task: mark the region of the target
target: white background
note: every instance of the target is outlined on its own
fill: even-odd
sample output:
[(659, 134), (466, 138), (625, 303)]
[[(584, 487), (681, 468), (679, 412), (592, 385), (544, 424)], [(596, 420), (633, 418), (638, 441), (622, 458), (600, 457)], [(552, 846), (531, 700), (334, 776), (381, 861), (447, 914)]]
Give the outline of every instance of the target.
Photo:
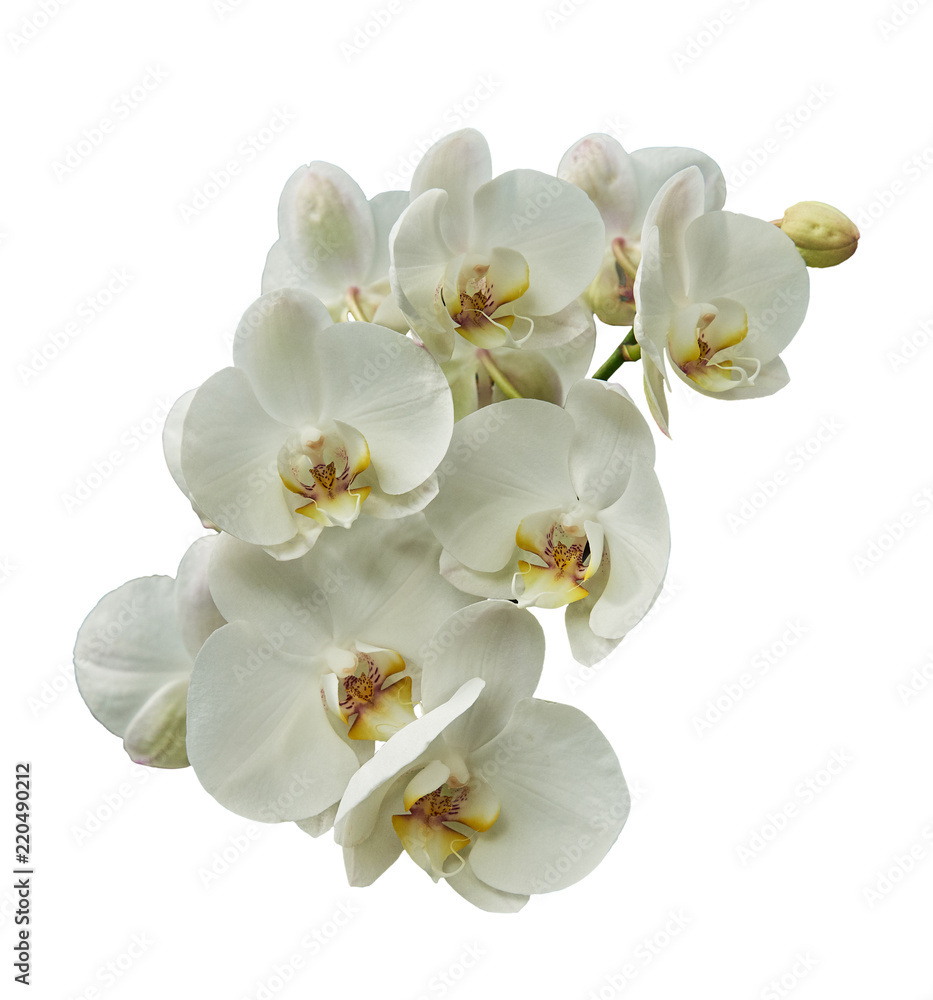
[[(626, 2), (429, 4), (427, 0), (345, 2), (338, 7), (283, 0), (167, 0), (156, 5), (102, 0), (53, 1), (9, 0), (2, 11), (0, 261), (3, 278), (4, 515), (0, 539), (5, 665), (0, 863), (13, 869), (13, 763), (31, 759), (34, 777), (33, 997), (96, 998), (320, 996), (326, 988), (356, 996), (763, 997), (929, 998), (933, 831), (933, 641), (930, 628), (931, 469), (933, 318), (929, 276), (933, 149), (929, 60), (933, 12), (917, 0), (816, 3), (812, 0), (644, 4)], [(811, 311), (785, 357), (793, 381), (773, 399), (730, 403), (674, 394), (671, 441), (659, 440), (658, 468), (671, 511), (673, 542), (668, 591), (655, 612), (597, 671), (582, 674), (565, 652), (560, 616), (546, 619), (552, 641), (541, 694), (588, 711), (613, 742), (636, 799), (627, 827), (603, 864), (573, 889), (533, 899), (518, 916), (482, 913), (402, 859), (370, 889), (347, 888), (338, 847), (289, 827), (256, 826), (225, 811), (200, 788), (193, 772), (145, 772), (88, 713), (75, 689), (69, 660), (77, 628), (101, 595), (134, 576), (173, 572), (200, 528), (163, 466), (159, 437), (166, 404), (227, 363), (235, 322), (256, 295), (283, 182), (298, 165), (319, 158), (345, 167), (370, 195), (402, 184), (425, 142), (467, 124), (489, 137), (496, 172), (520, 166), (553, 171), (566, 148), (589, 131), (611, 131), (627, 147), (693, 145), (715, 157), (731, 182), (726, 207), (772, 220), (801, 199), (832, 201), (861, 223), (862, 247), (843, 268), (811, 272)], [(0, 878), (1, 976), (12, 983), (12, 875)], [(183, 210), (232, 159), (238, 172), (198, 213)], [(77, 160), (64, 158), (105, 117), (114, 128)], [(247, 145), (277, 114), (289, 124), (267, 144)], [(621, 379), (640, 399), (640, 372), (624, 370)], [(97, 484), (84, 502), (69, 504), (80, 482)], [(616, 342), (602, 331), (599, 361)]]

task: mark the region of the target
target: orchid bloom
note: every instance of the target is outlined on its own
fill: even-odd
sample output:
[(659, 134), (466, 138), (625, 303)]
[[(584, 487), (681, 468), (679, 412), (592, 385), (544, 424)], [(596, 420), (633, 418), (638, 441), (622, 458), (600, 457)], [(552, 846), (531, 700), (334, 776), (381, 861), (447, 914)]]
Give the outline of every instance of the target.
[(676, 174), (661, 189), (649, 209), (644, 225), (643, 254), (633, 290), (637, 307), (633, 333), (642, 349), (645, 388), (650, 410), (663, 431), (668, 433), (668, 411), (665, 397), (666, 357), (681, 380), (704, 395), (724, 399), (747, 398), (769, 395), (787, 383), (789, 376), (779, 355), (800, 328), (808, 305), (809, 283), (806, 264), (791, 239), (776, 226), (759, 219), (722, 211), (706, 211), (706, 182), (700, 170), (693, 165)]
[(182, 478), (195, 506), (216, 526), (285, 560), (306, 553), (325, 527), (350, 527), (361, 514), (393, 519), (421, 509), (436, 492), (435, 469), (447, 446), (453, 421), (451, 392), (439, 367), (426, 351), (404, 336), (373, 324), (334, 325), (323, 303), (297, 288), (264, 294), (246, 313), (237, 331), (233, 347), (234, 366), (217, 372), (194, 393), (184, 417), (180, 454)]
[(407, 191), (386, 191), (368, 201), (357, 183), (342, 169), (320, 160), (297, 169), (285, 184), (278, 207), (279, 240), (270, 249), (261, 281), (263, 293), (286, 287), (301, 287), (323, 300), (335, 322), (351, 319), (376, 323), (404, 333), (409, 327), (395, 304), (389, 285), (388, 234), (410, 199)]
[(646, 613), (660, 591), (668, 560), (670, 540), (666, 505), (653, 469), (654, 445), (649, 427), (626, 392), (616, 385), (584, 379), (572, 386), (564, 407), (529, 399), (506, 400), (463, 419), (455, 427), (448, 455), (441, 466), (443, 481), (438, 495), (424, 513), (445, 551), (440, 563), (442, 573), (459, 588), (483, 597), (517, 600), (522, 606), (566, 607), (566, 626), (575, 658), (589, 665), (605, 657)]
[(131, 580), (104, 596), (83, 622), (78, 634), (74, 652), (75, 674), (79, 691), (92, 714), (110, 731), (123, 739), (128, 756), (137, 763), (171, 769), (188, 766), (186, 751), (186, 696), (195, 657), (208, 636), (225, 623), (209, 595), (207, 576), (208, 560), (217, 535), (197, 539), (181, 560), (176, 577), (152, 576)]
[(589, 196), (600, 212), (606, 231), (602, 267), (583, 296), (600, 320), (611, 325), (632, 325), (635, 312), (633, 285), (641, 255), (643, 226), (647, 211), (658, 191), (669, 178), (690, 165), (695, 165), (703, 175), (705, 211), (723, 208), (726, 191), (725, 180), (719, 167), (710, 157), (696, 149), (677, 147), (650, 147), (627, 153), (617, 140), (607, 134), (591, 134), (578, 141), (564, 155), (558, 167), (558, 176), (582, 188)]
[(226, 535), (220, 536), (210, 568), (211, 591), (228, 624), (216, 632), (200, 651), (191, 679), (188, 704), (188, 754), (201, 784), (224, 806), (246, 817), (268, 821), (306, 821), (305, 828), (314, 834), (326, 828), (347, 782), (362, 761), (372, 755), (374, 744), (415, 720), (414, 704), (420, 699), (421, 663), (432, 632), (452, 613), (473, 600), (439, 578), (436, 567), (440, 549), (420, 514), (391, 524), (371, 518), (347, 533), (326, 533), (310, 552), (295, 560), (277, 561), (259, 549)]
[[(436, 882), (442, 878), (463, 897), (486, 911), (518, 911), (532, 894), (560, 889), (575, 883), (595, 868), (618, 837), (629, 811), (630, 799), (619, 763), (606, 738), (585, 714), (574, 708), (533, 698), (544, 658), (544, 635), (533, 616), (508, 602), (492, 601), (462, 609), (441, 627), (435, 641), (444, 652), (424, 675), (423, 716), (393, 736), (350, 780), (335, 819), (335, 838), (343, 846), (348, 879), (352, 885), (370, 885), (404, 852)], [(566, 847), (583, 843), (587, 849), (567, 853)], [(446, 644), (446, 635), (457, 635), (456, 644)]]
[(513, 170), (492, 178), (490, 152), (484, 137), (473, 129), (465, 129), (443, 138), (428, 149), (412, 176), (411, 201), (390, 234), (390, 279), (397, 303), (414, 331), (439, 362), (449, 362), (459, 335), (479, 350), (524, 346), (535, 349), (573, 340), (580, 332), (572, 320), (569, 325), (541, 321), (569, 307), (588, 285), (599, 267), (604, 230), (598, 211), (578, 187), (534, 170)]

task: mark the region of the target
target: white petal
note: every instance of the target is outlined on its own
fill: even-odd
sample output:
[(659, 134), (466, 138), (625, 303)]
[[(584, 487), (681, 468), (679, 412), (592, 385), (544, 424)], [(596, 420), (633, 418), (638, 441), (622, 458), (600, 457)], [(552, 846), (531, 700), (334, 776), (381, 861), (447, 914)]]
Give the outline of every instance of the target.
[(631, 156), (637, 182), (637, 194), (638, 204), (634, 214), (634, 223), (627, 235), (632, 239), (639, 239), (641, 232), (641, 225), (652, 201), (665, 182), (676, 174), (690, 166), (696, 166), (702, 174), (704, 183), (704, 212), (722, 209), (726, 194), (726, 184), (721, 170), (714, 160), (706, 154), (696, 149), (681, 147), (649, 147), (634, 151)]
[(262, 274), (260, 290), (262, 294), (288, 287), (303, 288), (311, 293), (316, 286), (319, 293), (328, 297), (328, 303), (336, 300), (339, 291), (328, 288), (321, 288), (319, 284), (315, 285), (313, 278), (314, 270), (304, 267), (290, 255), (289, 246), (280, 238), (272, 246), (267, 255)]
[(311, 553), (305, 558), (284, 561), (276, 560), (261, 549), (223, 534), (216, 543), (209, 570), (210, 587), (215, 603), (228, 621), (245, 620), (269, 636), (278, 648), (297, 654), (303, 652), (315, 653), (333, 642), (333, 622), (328, 603), (329, 592), (343, 585), (348, 576), (340, 566), (329, 566), (325, 558)]
[[(703, 214), (706, 197), (706, 187), (703, 175), (698, 167), (690, 166), (671, 177), (660, 189), (648, 209), (643, 226), (643, 242), (654, 227), (658, 228), (660, 255), (658, 259), (663, 287), (669, 298), (677, 302), (685, 295), (687, 280), (687, 269), (685, 249), (685, 233), (692, 222)], [(644, 246), (643, 257), (636, 276), (635, 295), (638, 310), (642, 309), (638, 289), (638, 277), (645, 263)]]
[(491, 828), (475, 839), (470, 855), (470, 865), (478, 878), (501, 891), (519, 894), (546, 892), (573, 885), (597, 866), (616, 839), (628, 815), (631, 800), (617, 759), (606, 738), (585, 714), (569, 706), (529, 698), (519, 703), (506, 729), (496, 739), (473, 755), (470, 767), (481, 768), (501, 802), (500, 815)]
[[(575, 377), (584, 377), (592, 355), (591, 343), (595, 348), (595, 325), (591, 311), (583, 306), (580, 300), (575, 300), (562, 310), (549, 316), (534, 316), (532, 320), (534, 325), (533, 333), (522, 345), (522, 350), (553, 350), (556, 367), (570, 365), (581, 372)], [(583, 362), (586, 349), (590, 349), (590, 356)]]
[[(342, 846), (350, 847), (364, 839), (373, 829), (365, 824), (352, 824), (353, 838), (344, 836), (353, 811), (364, 804), (381, 788), (411, 766), (429, 746), (453, 721), (470, 708), (482, 692), (485, 682), (478, 677), (465, 682), (448, 702), (419, 718), (394, 734), (371, 760), (361, 767), (351, 779), (343, 795), (335, 823), (335, 838)], [(372, 814), (373, 824), (376, 817)]]
[(593, 666), (611, 653), (622, 642), (621, 638), (606, 639), (595, 634), (589, 624), (589, 619), (592, 609), (603, 593), (608, 576), (608, 560), (604, 560), (596, 573), (586, 584), (588, 596), (579, 601), (567, 605), (565, 616), (565, 625), (572, 655), (577, 662), (585, 666)]
[(472, 224), (474, 192), (492, 177), (491, 157), (488, 145), (482, 134), (473, 129), (463, 129), (441, 139), (428, 149), (414, 171), (411, 184), (411, 201), (429, 189), (440, 188), (449, 194), (441, 219), (441, 228), (446, 242), (457, 254), (469, 250)]
[(653, 469), (644, 463), (636, 463), (622, 496), (616, 503), (598, 514), (598, 520), (604, 529), (609, 552), (609, 577), (602, 596), (596, 603), (590, 615), (589, 624), (595, 633), (606, 638), (620, 638), (638, 623), (650, 608), (660, 591), (666, 571), (670, 549), (670, 533), (667, 509), (661, 489)]
[(348, 327), (333, 327), (315, 338), (324, 374), (320, 394), (322, 414), (352, 426), (365, 437), (381, 489), (388, 493), (403, 494), (420, 486), (435, 470), (447, 449), (453, 425), (453, 402), (443, 372), (428, 352), (409, 338), (377, 325), (357, 322)]
[(649, 409), (653, 417), (661, 430), (666, 436), (670, 438), (668, 407), (665, 392), (664, 375), (662, 369), (658, 368), (650, 358), (644, 357), (643, 362), (643, 385)]
[(686, 248), (690, 262), (689, 296), (693, 302), (703, 302), (723, 296), (740, 302), (748, 314), (748, 335), (736, 349), (739, 356), (751, 356), (765, 363), (776, 357), (790, 341), (801, 325), (807, 309), (809, 294), (809, 279), (806, 265), (793, 243), (778, 227), (759, 219), (727, 212), (714, 212), (697, 219), (686, 233)]
[(482, 573), (471, 569), (458, 561), (445, 550), (441, 554), (439, 568), (443, 577), (462, 592), (479, 597), (511, 601), (513, 597), (512, 582), (517, 569), (514, 563), (510, 562), (501, 570), (494, 573)]
[(325, 810), (340, 798), (350, 777), (358, 769), (358, 758), (331, 726), (321, 700), (319, 671), (308, 656), (272, 652), (261, 632), (245, 622), (234, 622), (211, 634), (199, 654), (189, 685), (188, 712), (188, 756), (200, 782), (221, 804), (245, 817), (268, 822), (302, 820)]
[(500, 571), (510, 560), (515, 550), (515, 533), (523, 517), (536, 511), (572, 504), (576, 499), (566, 463), (574, 431), (573, 421), (563, 409), (539, 400), (520, 399), (503, 401), (469, 415), (456, 424), (447, 456), (440, 466), (441, 491), (425, 512), (430, 526), (444, 547), (459, 561), (473, 569), (488, 572)]
[(234, 365), (247, 375), (257, 399), (265, 411), (281, 423), (294, 428), (316, 424), (321, 417), (321, 387), (327, 377), (326, 360), (318, 344), (318, 334), (334, 326), (331, 316), (321, 301), (308, 292), (293, 287), (264, 294), (247, 309), (238, 326), (233, 347)]
[(608, 507), (618, 499), (625, 487), (633, 461), (642, 461), (653, 465), (655, 457), (654, 441), (649, 427), (629, 395), (621, 386), (599, 380), (585, 379), (576, 383), (570, 390), (564, 408), (574, 420), (575, 432), (570, 454), (570, 473), (578, 497), (598, 509)]
[(664, 359), (669, 333), (675, 314), (685, 301), (682, 289), (676, 290), (677, 296), (676, 303), (665, 284), (665, 273), (661, 255), (659, 230), (655, 227), (646, 231), (642, 247), (642, 257), (634, 281), (634, 296), (637, 310), (633, 323), (633, 333), (642, 350), (643, 363), (649, 363), (664, 373)]
[(188, 487), (181, 469), (181, 440), (183, 423), (191, 401), (195, 395), (196, 389), (191, 389), (176, 400), (169, 412), (163, 426), (162, 439), (163, 451), (167, 466), (174, 481), (181, 491), (190, 499)]
[[(401, 494), (390, 494), (383, 491), (379, 486), (377, 481), (373, 481), (370, 493), (362, 509), (362, 514), (388, 520), (400, 519), (423, 510), (438, 493), (439, 487), (436, 475), (432, 474), (427, 480), (412, 490)], [(356, 485), (363, 486), (369, 485), (369, 481), (365, 473), (356, 481)]]
[(310, 273), (307, 287), (323, 298), (328, 298), (353, 285), (361, 285), (372, 264), (375, 234), (372, 211), (359, 185), (342, 169), (326, 162), (316, 161), (295, 171), (286, 183), (279, 202), (278, 219), (280, 237), (292, 259)]
[(342, 582), (327, 593), (327, 600), (332, 612), (336, 640), (341, 644), (356, 640), (397, 651), (413, 669), (419, 669), (435, 630), (453, 613), (475, 599), (461, 593), (440, 577), (437, 569), (440, 547), (420, 514), (398, 521), (361, 521), (348, 533), (334, 533), (323, 539), (307, 559), (323, 567), (330, 566), (344, 571), (334, 576)]
[(389, 244), (389, 235), (401, 214), (409, 206), (410, 198), (408, 191), (387, 191), (377, 195), (369, 201), (374, 223), (374, 253), (369, 272), (365, 277), (365, 284), (372, 284), (388, 277), (390, 265)]
[(451, 747), (465, 754), (489, 741), (504, 728), (517, 702), (533, 695), (543, 667), (545, 643), (543, 630), (532, 614), (507, 601), (486, 601), (463, 608), (441, 625), (430, 645), (430, 652), (423, 662), (422, 701), (426, 713), (446, 702), (471, 676), (484, 678), (486, 686), (473, 708), (450, 725), (445, 732), (445, 741)]
[(259, 544), (276, 544), (290, 540), (296, 532), (292, 510), (286, 500), (286, 491), (278, 472), (276, 455), (291, 430), (267, 414), (255, 397), (246, 375), (238, 369), (226, 368), (209, 378), (198, 390), (190, 405), (184, 426), (181, 456), (184, 475), (196, 503), (216, 525), (242, 539)]
[(75, 675), (79, 690), (90, 711), (108, 730), (121, 737), (136, 714), (160, 689), (190, 676), (193, 661), (183, 642), (175, 612), (174, 581), (165, 575), (133, 579), (104, 596), (86, 618), (79, 630), (74, 651)]
[(514, 170), (502, 174), (480, 188), (475, 195), (475, 232), (472, 250), (488, 254), (494, 247), (508, 247), (522, 254), (529, 267), (530, 287), (516, 304), (517, 314), (547, 316), (563, 309), (583, 292), (595, 276), (602, 261), (605, 228), (596, 207), (579, 187), (552, 176), (532, 170)]
[(390, 236), (390, 280), (396, 303), (415, 331), (439, 362), (449, 360), (457, 336), (454, 322), (440, 297), (440, 292), (448, 262), (457, 255), (447, 244), (441, 230), (441, 219), (448, 197), (446, 190), (428, 190), (412, 202), (399, 219)]
[(304, 832), (313, 837), (318, 837), (332, 829), (339, 803), (335, 803), (320, 813), (306, 819), (296, 821), (296, 825)]
[[(565, 153), (558, 168), (558, 176), (584, 190), (597, 207), (605, 224), (608, 237), (628, 236), (636, 221), (635, 217), (639, 207), (637, 178), (632, 158), (614, 138), (608, 135), (596, 133), (585, 136)], [(632, 237), (638, 237), (637, 228)]]
[(486, 912), (517, 912), (528, 902), (529, 896), (504, 892), (486, 884), (476, 877), (467, 857), (467, 862), (457, 874), (446, 878), (447, 884), (465, 899)]
[(208, 580), (208, 567), (214, 547), (220, 536), (215, 533), (198, 539), (190, 546), (180, 562), (176, 576), (175, 593), (176, 614), (182, 638), (193, 662), (196, 655), (208, 635), (225, 623), (211, 596)]
[[(402, 775), (393, 783), (384, 787), (381, 797), (378, 791), (371, 799), (377, 806), (366, 824), (370, 829), (370, 834), (354, 846), (343, 848), (344, 862), (348, 881), (351, 886), (366, 886), (371, 884), (393, 864), (403, 850), (401, 842), (391, 825), (391, 815), (403, 812), (401, 798), (402, 791), (408, 775)], [(362, 820), (362, 806), (356, 812)]]

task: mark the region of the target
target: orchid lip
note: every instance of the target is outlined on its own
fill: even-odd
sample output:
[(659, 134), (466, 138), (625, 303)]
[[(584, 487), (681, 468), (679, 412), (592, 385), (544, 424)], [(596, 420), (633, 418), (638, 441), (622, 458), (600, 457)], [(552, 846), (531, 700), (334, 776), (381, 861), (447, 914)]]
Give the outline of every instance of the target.
[[(486, 781), (475, 775), (462, 783), (442, 761), (434, 761), (415, 775), (405, 791), (404, 803), (408, 813), (392, 815), (392, 826), (407, 853), (436, 880), (457, 874), (466, 862), (460, 852), (471, 844), (472, 836), (464, 830), (479, 834), (491, 828), (498, 818), (500, 809), (499, 800)], [(456, 857), (459, 863), (453, 868), (448, 867), (450, 857)], [(425, 793), (424, 787), (433, 785), (435, 781), (441, 782)]]
[(516, 531), (516, 545), (537, 561), (522, 559), (518, 562), (519, 572), (513, 577), (513, 593), (521, 606), (535, 605), (541, 607), (556, 608), (584, 599), (590, 592), (582, 586), (598, 568), (602, 556), (603, 540), (587, 506), (581, 502), (568, 511), (546, 511), (524, 518)]
[(355, 648), (351, 650), (337, 650), (328, 660), (333, 669), (322, 677), (322, 698), (326, 707), (346, 724), (348, 738), (356, 740), (387, 740), (396, 732), (416, 719), (412, 697), (412, 680), (411, 676), (396, 677), (406, 669), (406, 662), (395, 650), (368, 648), (364, 651)]
[(347, 424), (324, 431), (313, 425), (289, 436), (280, 450), (277, 461), (280, 478), (289, 491), (310, 501), (296, 508), (295, 512), (311, 518), (324, 526), (349, 526), (359, 514), (361, 505), (371, 491), (371, 487), (353, 487), (353, 480), (370, 465), (370, 452), (365, 438)]

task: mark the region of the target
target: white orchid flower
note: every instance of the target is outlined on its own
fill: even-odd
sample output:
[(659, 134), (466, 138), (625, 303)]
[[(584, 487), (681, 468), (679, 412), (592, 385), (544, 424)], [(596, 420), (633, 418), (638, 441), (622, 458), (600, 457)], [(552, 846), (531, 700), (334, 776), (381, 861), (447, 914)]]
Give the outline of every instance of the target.
[(550, 346), (573, 339), (578, 333), (572, 327), (563, 332), (539, 319), (561, 312), (581, 294), (596, 273), (602, 254), (604, 230), (598, 211), (578, 187), (534, 170), (513, 170), (493, 178), (489, 149), (481, 133), (467, 128), (442, 139), (429, 148), (413, 174), (410, 203), (390, 234), (390, 278), (396, 301), (414, 331), (440, 363), (450, 360), (458, 334), (478, 348)]
[(423, 697), (424, 715), (396, 735), (350, 779), (335, 820), (335, 838), (343, 846), (348, 879), (352, 885), (371, 885), (403, 851), (436, 882), (442, 878), (457, 892), (482, 909), (507, 912), (520, 909), (531, 894), (557, 890), (577, 882), (597, 866), (617, 838), (629, 811), (629, 795), (617, 758), (605, 737), (587, 716), (575, 708), (532, 698), (544, 660), (544, 633), (529, 612), (498, 600), (465, 608), (440, 627), (435, 643), (447, 651), (425, 673)]
[(792, 240), (777, 227), (763, 220), (723, 211), (705, 212), (705, 179), (695, 165), (678, 173), (662, 187), (649, 209), (645, 224), (642, 261), (633, 287), (637, 309), (633, 331), (642, 351), (646, 394), (652, 414), (664, 432), (668, 433), (668, 413), (665, 395), (666, 357), (681, 380), (706, 396), (729, 399), (770, 395), (790, 379), (779, 355), (799, 329), (807, 309), (809, 294), (807, 267)]
[(444, 375), (429, 354), (407, 337), (368, 322), (334, 325), (324, 305), (306, 291), (287, 289), (264, 294), (242, 318), (233, 345), (234, 366), (216, 373), (195, 392), (184, 417), (180, 462), (184, 483), (199, 511), (218, 527), (281, 558), (295, 558), (308, 550), (325, 527), (350, 527), (361, 513), (383, 518), (399, 518), (422, 508), (437, 491), (433, 473), (447, 448), (453, 422), (452, 398)]
[(440, 564), (443, 574), (460, 589), (485, 597), (517, 600), (522, 606), (566, 607), (566, 626), (575, 658), (589, 665), (606, 656), (647, 612), (660, 590), (666, 570), (670, 543), (667, 509), (653, 468), (654, 446), (649, 427), (626, 392), (616, 385), (585, 379), (573, 385), (563, 408), (537, 400), (506, 400), (463, 419), (455, 427), (447, 457), (442, 464), (443, 483), (437, 497), (426, 510), (427, 521), (446, 550)]
[(359, 186), (342, 168), (317, 160), (296, 170), (285, 184), (278, 207), (279, 240), (270, 248), (262, 278), (262, 293), (286, 287), (301, 287), (323, 300), (335, 322), (351, 319), (376, 323), (405, 333), (409, 326), (394, 303), (389, 283), (388, 235), (392, 227), (409, 201), (408, 191), (386, 191), (367, 201)]
[(347, 533), (327, 533), (304, 558), (278, 562), (257, 547), (221, 535), (209, 571), (214, 600), (230, 624), (216, 632), (200, 651), (191, 680), (188, 701), (188, 754), (201, 784), (224, 806), (244, 816), (265, 821), (299, 820), (308, 832), (321, 833), (333, 818), (333, 808), (360, 762), (372, 755), (375, 740), (383, 740), (415, 719), (413, 704), (420, 698), (421, 668), (433, 631), (452, 613), (472, 600), (439, 577), (436, 568), (440, 549), (420, 514), (390, 524), (370, 518)]
[(586, 192), (598, 209), (605, 225), (606, 233), (602, 266), (584, 296), (600, 320), (611, 325), (631, 325), (635, 314), (633, 283), (640, 259), (643, 224), (649, 207), (663, 184), (676, 173), (691, 165), (696, 165), (703, 175), (705, 211), (723, 208), (726, 192), (725, 180), (719, 167), (710, 157), (696, 149), (680, 147), (650, 147), (627, 153), (617, 140), (607, 134), (590, 134), (577, 142), (565, 153), (558, 167), (558, 176), (578, 186)]
[(129, 757), (139, 764), (172, 769), (189, 765), (186, 753), (186, 695), (195, 657), (208, 635), (225, 623), (209, 595), (207, 572), (208, 560), (217, 535), (197, 539), (181, 560), (176, 577), (152, 576), (131, 580), (104, 596), (83, 622), (78, 634), (74, 652), (75, 673), (78, 689), (91, 712), (109, 731), (122, 738)]

